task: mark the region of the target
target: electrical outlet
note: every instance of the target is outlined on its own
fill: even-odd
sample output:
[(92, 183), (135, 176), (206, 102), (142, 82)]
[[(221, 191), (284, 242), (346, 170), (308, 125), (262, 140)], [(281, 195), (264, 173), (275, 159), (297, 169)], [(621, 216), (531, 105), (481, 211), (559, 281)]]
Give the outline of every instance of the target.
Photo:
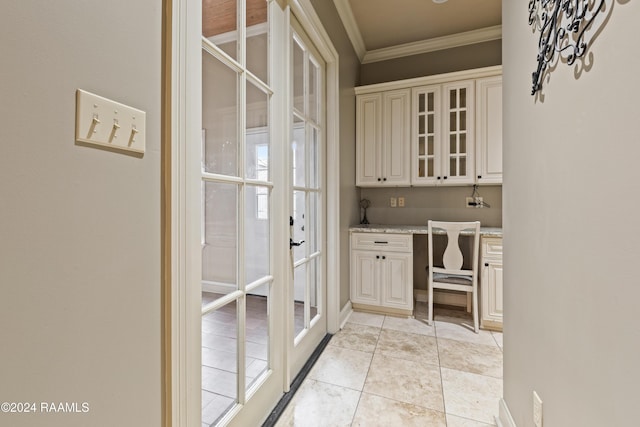
[(475, 207), (475, 202), (473, 197), (466, 197), (466, 207)]
[(390, 200), (390, 207), (394, 208), (397, 207), (397, 199), (395, 197), (391, 197)]
[(537, 391), (533, 391), (533, 417), (534, 425), (537, 427), (541, 427), (543, 426), (542, 415), (542, 401), (541, 399), (536, 392)]
[(399, 197), (398, 200), (398, 206), (401, 207), (405, 207), (405, 198), (403, 197)]

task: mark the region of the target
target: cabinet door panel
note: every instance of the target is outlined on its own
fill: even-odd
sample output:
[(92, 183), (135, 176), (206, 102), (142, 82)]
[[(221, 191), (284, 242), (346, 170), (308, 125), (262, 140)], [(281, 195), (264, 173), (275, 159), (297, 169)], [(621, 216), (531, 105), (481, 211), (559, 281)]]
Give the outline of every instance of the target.
[(442, 135), (442, 176), (441, 183), (454, 185), (474, 183), (475, 178), (475, 164), (474, 160), (475, 144), (475, 118), (474, 114), (475, 102), (474, 80), (467, 80), (443, 85), (444, 109), (444, 123)]
[(351, 299), (353, 303), (358, 303), (376, 305), (380, 304), (380, 297), (378, 275), (379, 259), (376, 259), (376, 253), (369, 251), (363, 251), (353, 250), (352, 255)]
[(412, 264), (412, 256), (408, 254), (401, 254), (383, 253), (384, 258), (381, 264), (381, 272), (383, 291), (382, 289), (383, 305), (394, 308), (409, 309), (413, 309), (413, 295), (412, 297), (413, 282), (412, 273), (413, 269)]
[(356, 185), (363, 186), (379, 185), (382, 178), (381, 165), (382, 109), (382, 98), (381, 94), (371, 94), (359, 96), (357, 102), (357, 128)]
[(476, 84), (477, 90), (477, 112), (478, 116), (477, 127), (477, 148), (476, 159), (477, 183), (502, 183), (502, 76), (497, 76), (478, 80)]
[(384, 152), (382, 174), (384, 184), (403, 185), (409, 185), (410, 181), (409, 168), (410, 138), (410, 104), (409, 100), (410, 90), (402, 90), (400, 91), (386, 92), (383, 96), (384, 101), (383, 126), (384, 131), (383, 144), (383, 148)]

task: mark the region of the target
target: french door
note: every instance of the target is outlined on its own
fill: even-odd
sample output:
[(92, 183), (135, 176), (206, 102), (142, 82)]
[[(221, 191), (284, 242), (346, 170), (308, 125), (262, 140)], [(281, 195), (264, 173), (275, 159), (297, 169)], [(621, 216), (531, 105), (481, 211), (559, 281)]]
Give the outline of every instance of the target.
[(290, 300), (289, 324), (290, 338), (290, 383), (327, 332), (326, 299), (326, 243), (325, 154), (325, 63), (299, 22), (292, 15), (290, 29), (290, 43), (291, 89), (290, 109), (291, 113), (290, 166), (289, 182), (290, 194)]

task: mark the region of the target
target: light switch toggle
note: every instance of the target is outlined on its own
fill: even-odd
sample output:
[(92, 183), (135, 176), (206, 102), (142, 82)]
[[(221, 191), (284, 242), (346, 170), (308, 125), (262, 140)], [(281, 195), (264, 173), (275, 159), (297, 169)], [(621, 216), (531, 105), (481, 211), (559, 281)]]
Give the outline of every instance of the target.
[(76, 93), (76, 141), (101, 146), (140, 153), (145, 153), (145, 144), (146, 112), (91, 93), (78, 89)]

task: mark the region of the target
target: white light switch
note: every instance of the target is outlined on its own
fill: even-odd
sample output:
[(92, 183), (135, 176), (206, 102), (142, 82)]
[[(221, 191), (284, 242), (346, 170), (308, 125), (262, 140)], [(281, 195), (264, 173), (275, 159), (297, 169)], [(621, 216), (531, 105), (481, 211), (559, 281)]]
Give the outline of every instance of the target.
[(134, 108), (79, 89), (76, 94), (76, 141), (140, 153), (145, 153), (145, 133), (146, 112)]

